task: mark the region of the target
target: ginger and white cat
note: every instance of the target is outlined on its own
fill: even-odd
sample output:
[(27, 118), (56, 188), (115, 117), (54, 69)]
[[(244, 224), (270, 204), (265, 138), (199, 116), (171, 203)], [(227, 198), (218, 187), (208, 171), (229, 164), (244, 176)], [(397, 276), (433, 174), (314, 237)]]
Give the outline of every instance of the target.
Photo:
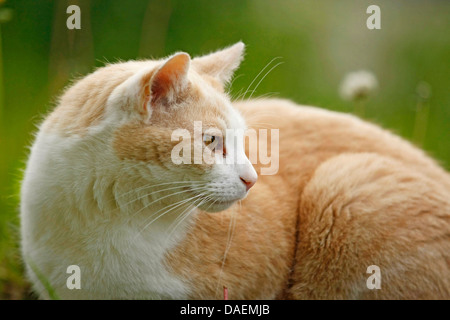
[[(222, 287), (227, 286), (230, 299), (450, 299), (450, 175), (420, 150), (398, 137), (353, 116), (297, 105), (285, 100), (267, 99), (231, 102), (223, 89), (242, 59), (244, 44), (238, 44), (209, 55), (192, 59), (185, 53), (178, 53), (162, 61), (133, 61), (105, 66), (75, 83), (62, 96), (57, 107), (41, 125), (29, 157), (21, 192), (22, 249), (28, 276), (40, 298), (49, 298), (48, 293), (34, 272), (38, 269), (60, 297), (66, 299), (222, 299)], [(222, 164), (174, 164), (170, 154), (178, 142), (170, 139), (174, 129), (187, 129), (195, 139), (193, 121), (217, 128), (224, 134), (226, 129), (262, 128), (279, 129), (279, 155), (279, 172), (274, 175), (260, 175), (255, 185), (260, 165), (252, 166), (242, 148), (225, 139), (223, 152), (215, 157), (235, 157), (245, 161)], [(69, 265), (78, 265), (81, 271), (81, 289), (68, 289), (66, 285)], [(377, 265), (381, 273), (381, 289), (368, 289), (366, 268)], [(202, 136), (203, 148), (218, 137)], [(270, 142), (260, 141), (260, 147), (272, 149)]]

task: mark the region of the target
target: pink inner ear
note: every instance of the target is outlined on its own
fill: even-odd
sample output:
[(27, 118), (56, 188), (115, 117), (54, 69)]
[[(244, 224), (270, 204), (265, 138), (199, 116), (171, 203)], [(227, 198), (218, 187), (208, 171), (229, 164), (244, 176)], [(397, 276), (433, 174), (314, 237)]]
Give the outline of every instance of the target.
[(145, 85), (144, 90), (144, 94), (143, 105), (142, 107), (143, 113), (147, 113), (149, 112), (148, 107), (148, 102), (150, 101), (150, 97), (151, 95), (150, 90), (148, 85)]
[(188, 54), (182, 53), (175, 55), (167, 61), (155, 75), (152, 80), (151, 90), (152, 102), (155, 102), (165, 97), (170, 99), (176, 96), (183, 88), (185, 86), (187, 74), (189, 68), (190, 58)]

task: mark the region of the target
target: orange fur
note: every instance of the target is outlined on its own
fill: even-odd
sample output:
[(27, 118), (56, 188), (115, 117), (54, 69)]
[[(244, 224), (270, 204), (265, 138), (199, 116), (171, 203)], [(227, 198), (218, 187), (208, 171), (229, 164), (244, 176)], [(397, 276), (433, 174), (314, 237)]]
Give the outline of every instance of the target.
[[(220, 214), (204, 213), (198, 217), (195, 227), (187, 239), (169, 258), (172, 267), (193, 284), (196, 290), (191, 298), (222, 297), (217, 288), (228, 287), (230, 299), (279, 298), (302, 299), (349, 299), (450, 298), (450, 176), (422, 152), (403, 140), (377, 127), (351, 116), (325, 112), (318, 109), (298, 106), (283, 100), (261, 100), (246, 102), (238, 102), (234, 105), (245, 114), (250, 127), (280, 128), (280, 170), (276, 176), (262, 176), (248, 197), (239, 204)], [(380, 266), (382, 275), (382, 290), (370, 290), (366, 288), (367, 267), (374, 264)], [(228, 240), (228, 227), (234, 214), (236, 219), (232, 242), (222, 269), (223, 255)]]

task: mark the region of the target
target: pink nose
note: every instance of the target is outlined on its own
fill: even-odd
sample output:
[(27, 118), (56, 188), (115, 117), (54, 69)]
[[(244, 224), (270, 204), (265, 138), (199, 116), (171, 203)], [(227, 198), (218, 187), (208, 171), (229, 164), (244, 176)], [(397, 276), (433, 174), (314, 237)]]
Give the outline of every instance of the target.
[(247, 192), (256, 182), (256, 178), (255, 180), (245, 180), (244, 178), (240, 177), (241, 181), (243, 182), (246, 187)]

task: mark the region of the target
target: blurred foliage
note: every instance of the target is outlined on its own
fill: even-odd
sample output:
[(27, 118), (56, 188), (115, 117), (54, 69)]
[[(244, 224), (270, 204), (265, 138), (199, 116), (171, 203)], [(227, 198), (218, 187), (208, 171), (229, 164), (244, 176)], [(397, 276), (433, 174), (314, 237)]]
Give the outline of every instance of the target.
[[(190, 1), (92, 0), (17, 0), (0, 2), (0, 267), (0, 298), (26, 298), (26, 283), (23, 279), (18, 247), (18, 197), (20, 176), (37, 124), (52, 107), (54, 99), (71, 79), (82, 76), (107, 62), (140, 58), (161, 57), (182, 49), (194, 56), (209, 52), (242, 40), (247, 44), (246, 57), (230, 89), (233, 97), (245, 90), (262, 68), (275, 57), (284, 63), (272, 70), (260, 84), (253, 96), (270, 95), (292, 99), (297, 102), (345, 112), (353, 112), (353, 105), (340, 99), (338, 90), (340, 82), (348, 72), (363, 69), (372, 71), (378, 77), (379, 87), (377, 94), (368, 101), (365, 107), (365, 118), (382, 125), (409, 139), (416, 135), (425, 150), (450, 168), (450, 31), (450, 2), (442, 0), (400, 0), (396, 1), (334, 0), (275, 1), (265, 0), (194, 0)], [(381, 7), (382, 30), (367, 30), (366, 25), (366, 7), (375, 3)], [(67, 30), (66, 25), (66, 8), (73, 3), (81, 7), (81, 30)], [(420, 87), (425, 82), (432, 93), (424, 103)]]

